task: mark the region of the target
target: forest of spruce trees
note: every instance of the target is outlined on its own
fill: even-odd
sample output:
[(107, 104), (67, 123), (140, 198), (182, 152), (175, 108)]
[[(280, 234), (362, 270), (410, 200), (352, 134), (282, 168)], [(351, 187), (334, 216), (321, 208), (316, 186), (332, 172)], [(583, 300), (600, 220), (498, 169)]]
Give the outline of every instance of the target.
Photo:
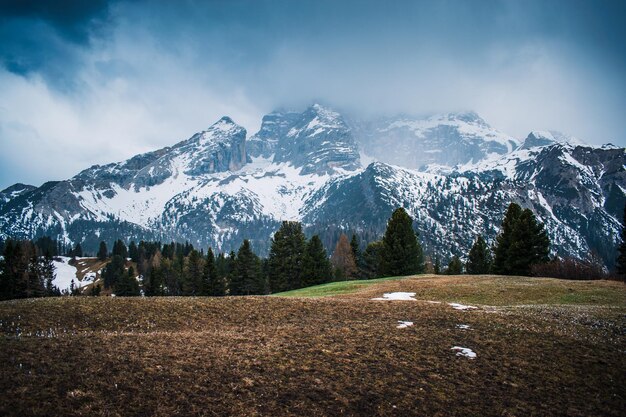
[[(438, 255), (427, 261), (424, 255), (412, 219), (402, 207), (394, 211), (381, 240), (368, 243), (363, 249), (357, 235), (341, 235), (330, 258), (318, 234), (307, 239), (299, 222), (284, 221), (272, 238), (269, 256), (263, 259), (255, 254), (249, 241), (245, 240), (236, 253), (214, 253), (212, 249), (198, 250), (188, 243), (130, 242), (128, 246), (120, 239), (114, 242), (109, 252), (106, 242), (101, 242), (96, 257), (107, 262), (101, 273), (101, 277), (87, 292), (92, 295), (111, 294), (118, 296), (214, 296), (268, 294), (282, 292), (339, 280), (364, 279), (425, 273), (466, 274), (537, 275), (579, 279), (603, 278), (603, 269), (578, 260), (549, 259), (549, 239), (543, 227), (530, 210), (511, 202), (507, 210), (498, 236), (492, 247), (479, 235), (463, 263), (459, 255), (453, 255), (442, 269)], [(0, 278), (0, 299), (54, 296), (62, 294), (53, 284), (54, 274), (53, 258), (61, 253), (70, 257), (84, 256), (80, 243), (68, 249), (47, 236), (34, 241), (20, 241), (8, 240), (1, 245)], [(626, 270), (626, 244), (621, 244), (618, 262), (622, 276)], [(71, 289), (68, 294), (78, 295), (78, 291)]]

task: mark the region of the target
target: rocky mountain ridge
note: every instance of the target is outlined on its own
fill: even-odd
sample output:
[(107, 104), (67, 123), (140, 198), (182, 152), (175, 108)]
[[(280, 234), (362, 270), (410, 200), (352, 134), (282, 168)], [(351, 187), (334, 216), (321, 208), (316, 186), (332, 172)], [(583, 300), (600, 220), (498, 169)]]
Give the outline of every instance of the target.
[[(225, 251), (236, 249), (244, 238), (250, 238), (256, 250), (266, 254), (270, 237), (282, 220), (301, 220), (309, 233), (321, 233), (329, 250), (340, 231), (358, 232), (364, 240), (376, 239), (384, 229), (386, 220), (393, 209), (403, 205), (415, 220), (427, 253), (445, 258), (466, 253), (478, 233), (493, 241), (508, 203), (512, 200), (532, 209), (546, 225), (556, 254), (584, 258), (597, 251), (608, 265), (612, 265), (619, 236), (621, 214), (626, 200), (626, 178), (624, 149), (611, 146), (591, 147), (560, 134), (532, 132), (522, 143), (490, 127), (482, 118), (471, 112), (434, 116), (423, 119), (400, 116), (372, 122), (357, 122), (321, 105), (314, 105), (302, 112), (274, 112), (265, 116), (259, 132), (246, 138), (246, 130), (225, 116), (206, 130), (173, 146), (140, 155), (119, 163), (90, 167), (67, 181), (49, 182), (37, 188), (18, 184), (0, 192), (0, 237), (30, 238), (49, 234), (68, 243), (81, 242), (87, 250), (95, 250), (98, 241), (117, 238), (189, 241), (195, 245)], [(378, 157), (379, 161), (363, 166), (362, 154)], [(379, 156), (371, 153), (386, 148)]]

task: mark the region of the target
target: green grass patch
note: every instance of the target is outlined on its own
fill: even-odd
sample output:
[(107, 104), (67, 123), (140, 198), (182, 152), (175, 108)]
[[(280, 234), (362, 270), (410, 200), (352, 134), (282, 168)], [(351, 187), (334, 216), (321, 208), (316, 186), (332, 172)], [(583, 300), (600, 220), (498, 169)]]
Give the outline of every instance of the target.
[(415, 276), (397, 276), (395, 277), (390, 277), (365, 280), (339, 281), (284, 292), (273, 294), (271, 296), (284, 297), (325, 297), (330, 296), (351, 294), (357, 292), (370, 286), (381, 282), (407, 279)]

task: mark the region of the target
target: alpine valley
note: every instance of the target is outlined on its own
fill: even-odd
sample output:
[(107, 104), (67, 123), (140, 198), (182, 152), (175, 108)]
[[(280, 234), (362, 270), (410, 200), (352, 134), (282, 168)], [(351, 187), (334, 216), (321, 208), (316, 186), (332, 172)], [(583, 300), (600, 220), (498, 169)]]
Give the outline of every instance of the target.
[(522, 142), (493, 128), (474, 112), (444, 114), (424, 118), (405, 115), (365, 120), (347, 117), (317, 103), (303, 112), (277, 111), (264, 116), (260, 130), (252, 136), (228, 117), (224, 117), (207, 129), (170, 147), (132, 157), (126, 161), (88, 168), (68, 180), (47, 182), (38, 187), (18, 183), (0, 192), (0, 239), (50, 236), (66, 243), (78, 243), (94, 254), (99, 242), (117, 239), (179, 241), (224, 251), (238, 248), (246, 237), (258, 253), (267, 254), (271, 236), (283, 220), (301, 220), (308, 234), (319, 233), (328, 250), (333, 246), (340, 232), (357, 233), (363, 242), (380, 238), (392, 210), (402, 205), (413, 218), (426, 253), (445, 259), (454, 254), (465, 255), (479, 233), (493, 243), (508, 203), (515, 202), (532, 209), (547, 229), (554, 254), (585, 259), (596, 253), (608, 267), (614, 265), (626, 195), (625, 149), (609, 145), (594, 147), (557, 132), (531, 132)]

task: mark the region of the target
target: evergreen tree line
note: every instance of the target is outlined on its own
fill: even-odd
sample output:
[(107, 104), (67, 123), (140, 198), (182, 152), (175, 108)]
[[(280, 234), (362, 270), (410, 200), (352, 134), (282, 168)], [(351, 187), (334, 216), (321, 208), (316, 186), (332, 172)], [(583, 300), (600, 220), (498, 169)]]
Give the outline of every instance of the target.
[(441, 271), (439, 259), (435, 258), (433, 267), (435, 273), (443, 273), (453, 275), (465, 273), (470, 274), (490, 274), (531, 276), (534, 266), (544, 264), (549, 261), (549, 252), (550, 242), (543, 225), (536, 218), (530, 209), (522, 209), (517, 203), (511, 203), (508, 207), (499, 233), (492, 249), (489, 247), (484, 237), (479, 235), (467, 255), (467, 261), (465, 265), (457, 255), (453, 256), (445, 269)]
[(53, 262), (53, 251), (49, 250), (44, 251), (32, 241), (26, 241), (7, 240), (3, 245), (3, 256), (0, 262), (0, 300), (11, 299), (62, 295), (59, 289), (54, 286), (55, 270)]
[[(99, 260), (108, 262), (101, 273), (103, 287), (120, 296), (141, 295), (141, 288), (146, 296), (215, 296), (264, 294), (282, 292), (338, 280), (359, 279), (416, 274), (425, 272), (424, 256), (411, 218), (403, 208), (393, 211), (382, 239), (368, 243), (363, 250), (356, 233), (350, 237), (341, 233), (330, 258), (318, 234), (307, 239), (299, 222), (284, 221), (272, 237), (269, 257), (263, 260), (253, 252), (249, 239), (244, 241), (237, 252), (215, 254), (212, 249), (198, 251), (190, 243), (132, 242), (127, 247), (122, 240), (115, 241), (110, 252), (105, 241), (101, 242), (97, 254)], [(443, 269), (438, 256), (433, 257), (434, 273), (524, 275), (545, 274), (549, 271), (575, 271), (581, 278), (588, 270), (573, 262), (563, 263), (548, 257), (550, 242), (542, 224), (538, 222), (532, 211), (512, 202), (507, 208), (500, 232), (491, 248), (482, 235), (478, 236), (466, 257), (465, 265), (458, 256), (453, 256)], [(41, 238), (35, 241), (2, 241), (4, 257), (0, 263), (0, 297), (4, 299), (56, 295), (61, 293), (51, 285), (54, 278), (53, 257), (66, 247), (49, 238)], [(626, 241), (619, 246), (618, 271), (623, 278), (626, 274)], [(65, 252), (72, 256), (83, 256), (79, 243)], [(98, 295), (102, 289), (99, 285), (92, 288), (92, 294)], [(625, 228), (621, 236), (626, 239)], [(623, 219), (626, 224), (626, 207)]]

